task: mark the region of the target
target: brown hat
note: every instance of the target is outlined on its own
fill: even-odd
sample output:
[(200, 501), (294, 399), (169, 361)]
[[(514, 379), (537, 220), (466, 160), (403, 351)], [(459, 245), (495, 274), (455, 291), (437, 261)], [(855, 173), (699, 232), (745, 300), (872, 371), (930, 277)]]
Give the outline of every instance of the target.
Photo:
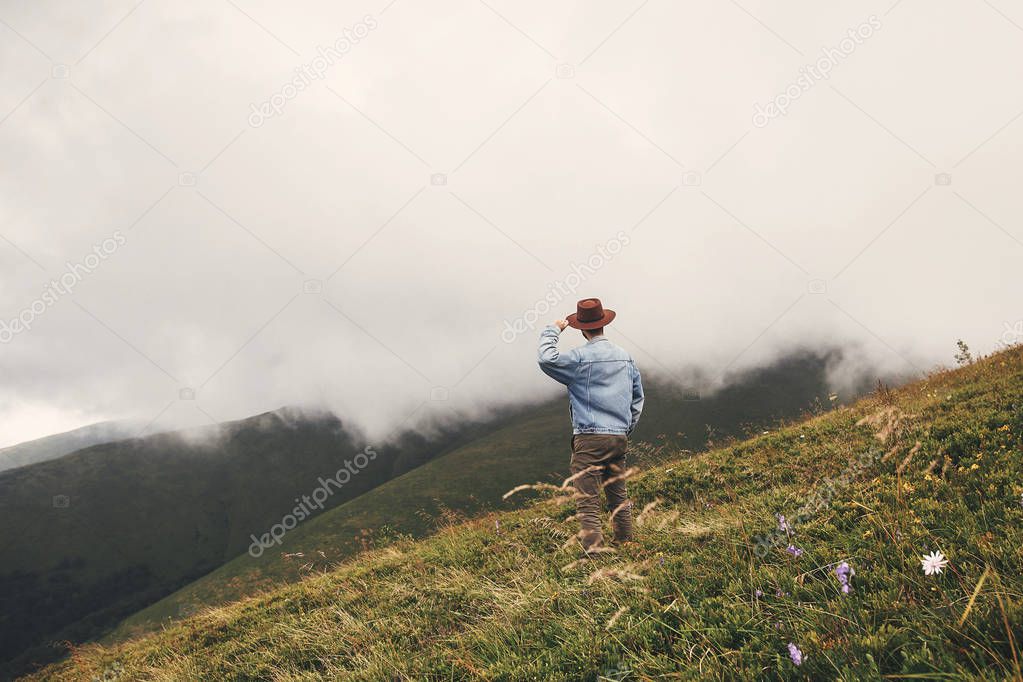
[(615, 317), (616, 313), (612, 310), (603, 308), (600, 300), (596, 298), (589, 298), (578, 301), (576, 313), (568, 315), (566, 320), (571, 327), (582, 330), (591, 330), (603, 327), (611, 322)]

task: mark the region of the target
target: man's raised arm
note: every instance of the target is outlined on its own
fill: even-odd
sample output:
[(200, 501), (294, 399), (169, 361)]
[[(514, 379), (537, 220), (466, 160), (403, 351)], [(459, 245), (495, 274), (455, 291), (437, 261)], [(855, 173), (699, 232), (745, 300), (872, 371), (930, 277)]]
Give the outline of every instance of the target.
[(562, 319), (553, 325), (549, 325), (543, 329), (540, 335), (540, 342), (538, 352), (538, 363), (541, 370), (550, 377), (563, 384), (569, 385), (575, 374), (575, 362), (571, 355), (562, 356), (558, 349), (558, 344), (560, 333), (567, 324)]

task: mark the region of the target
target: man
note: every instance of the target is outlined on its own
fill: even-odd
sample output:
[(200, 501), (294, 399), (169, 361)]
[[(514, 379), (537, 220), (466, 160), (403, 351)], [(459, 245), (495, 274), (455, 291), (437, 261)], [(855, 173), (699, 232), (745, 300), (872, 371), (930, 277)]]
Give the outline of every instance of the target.
[[(578, 494), (577, 510), (581, 527), (580, 536), (586, 556), (603, 546), (599, 509), (601, 487), (605, 490), (608, 510), (611, 514), (615, 544), (632, 541), (632, 511), (623, 475), (626, 470), (625, 458), (628, 436), (636, 426), (643, 408), (644, 396), (640, 374), (629, 354), (604, 337), (603, 330), (615, 317), (614, 310), (604, 309), (599, 299), (591, 298), (578, 301), (577, 312), (541, 331), (538, 360), (541, 371), (568, 387), (571, 419), (573, 427), (571, 471)], [(563, 354), (557, 348), (560, 333), (568, 326), (581, 330), (587, 344)]]

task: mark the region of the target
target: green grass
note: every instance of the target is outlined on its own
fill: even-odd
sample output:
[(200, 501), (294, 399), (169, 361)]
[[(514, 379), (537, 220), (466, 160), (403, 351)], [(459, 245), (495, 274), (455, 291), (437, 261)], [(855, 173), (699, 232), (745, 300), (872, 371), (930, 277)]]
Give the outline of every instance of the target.
[[(69, 660), (41, 671), (33, 679), (213, 680), (726, 679), (1020, 679), (1020, 640), (1023, 629), (1023, 506), (1023, 352), (1018, 347), (970, 365), (746, 441), (652, 466), (629, 482), (638, 509), (657, 503), (642, 515), (637, 545), (597, 562), (579, 562), (571, 504), (554, 500), (449, 525), (425, 540), (401, 540), (358, 556), (321, 575), (191, 617), (159, 632), (113, 646), (90, 645), (76, 649)], [(761, 558), (756, 538), (774, 531), (777, 512), (792, 518), (812, 500), (824, 501), (798, 525), (792, 542), (805, 552), (796, 559), (778, 545)], [(941, 550), (951, 562), (941, 575), (924, 576), (918, 558), (931, 550)], [(831, 568), (844, 559), (856, 569), (852, 594), (843, 595)], [(806, 657), (798, 668), (788, 658), (786, 644), (796, 642)]]

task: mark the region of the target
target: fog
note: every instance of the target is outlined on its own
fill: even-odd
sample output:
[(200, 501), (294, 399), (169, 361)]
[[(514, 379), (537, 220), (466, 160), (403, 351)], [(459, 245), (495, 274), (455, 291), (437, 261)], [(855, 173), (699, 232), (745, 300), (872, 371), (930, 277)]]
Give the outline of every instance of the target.
[[(1018, 190), (1023, 131), (1023, 9), (1006, 2), (891, 0), (858, 3), (766, 2), (670, 3), (457, 1), (299, 2), (1, 2), (0, 12), (0, 447), (103, 419), (141, 418), (149, 431), (235, 419), (285, 405), (325, 405), (375, 438), (441, 415), (490, 409), (558, 394), (534, 364), (541, 326), (574, 310), (576, 298), (598, 296), (619, 314), (608, 335), (631, 352), (647, 375), (703, 376), (701, 392), (797, 349), (845, 349), (836, 383), (863, 373), (917, 375), (951, 361), (959, 337), (978, 354), (1023, 339), (1019, 262), (1023, 253), (1023, 203)], [(562, 347), (582, 341), (570, 329)]]

